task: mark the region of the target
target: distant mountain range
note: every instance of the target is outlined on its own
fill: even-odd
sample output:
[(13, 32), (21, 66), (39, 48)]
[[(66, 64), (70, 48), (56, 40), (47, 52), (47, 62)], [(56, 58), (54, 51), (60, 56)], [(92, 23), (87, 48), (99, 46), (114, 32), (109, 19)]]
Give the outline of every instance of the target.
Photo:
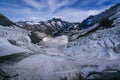
[[(111, 7), (110, 9), (106, 10), (103, 12), (99, 14), (93, 16), (89, 16), (88, 18), (84, 20), (80, 23), (72, 23), (65, 21), (62, 20), (57, 18), (53, 18), (52, 20), (49, 20), (45, 22), (41, 21), (37, 23), (35, 23), (31, 21), (20, 21), (15, 23), (11, 21), (6, 17), (4, 15), (0, 14), (0, 25), (7, 26), (12, 26), (14, 25), (21, 28), (29, 30), (33, 32), (37, 31), (40, 32), (50, 35), (53, 37), (59, 36), (61, 35), (65, 35), (69, 36), (69, 41), (71, 41), (79, 38), (80, 37), (85, 35), (91, 32), (93, 32), (99, 29), (110, 28), (115, 26), (119, 24), (120, 24), (118, 19), (120, 8), (120, 3), (116, 4), (116, 5)], [(117, 17), (112, 17), (112, 16), (117, 13), (118, 15)], [(118, 22), (114, 23), (115, 20), (116, 22), (116, 19)]]

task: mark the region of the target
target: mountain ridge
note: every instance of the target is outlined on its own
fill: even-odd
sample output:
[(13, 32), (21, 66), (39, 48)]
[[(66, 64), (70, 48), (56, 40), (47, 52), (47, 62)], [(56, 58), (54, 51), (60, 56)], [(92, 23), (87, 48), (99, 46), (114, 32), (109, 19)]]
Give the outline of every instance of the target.
[[(80, 23), (72, 23), (65, 21), (64, 21), (59, 18), (54, 18), (50, 20), (46, 21), (45, 22), (41, 21), (37, 23), (35, 23), (31, 21), (21, 21), (14, 23), (11, 21), (6, 17), (2, 15), (1, 16), (0, 20), (1, 24), (1, 25), (8, 26), (16, 25), (18, 27), (28, 30), (32, 31), (31, 32), (30, 38), (33, 39), (31, 38), (35, 37), (34, 32), (35, 34), (37, 30), (39, 32), (37, 32), (38, 34), (45, 33), (47, 35), (49, 35), (53, 37), (60, 36), (60, 35), (64, 35), (68, 36), (70, 42), (71, 41), (78, 39), (78, 38), (83, 36), (100, 29), (109, 28), (116, 26), (114, 25), (119, 25), (119, 21), (118, 19), (118, 23), (114, 23), (115, 20), (117, 20), (117, 18), (113, 18), (112, 16), (117, 13), (118, 13), (118, 17), (119, 15), (120, 7), (120, 3), (117, 4), (104, 11), (99, 14), (92, 16), (90, 16), (84, 20)], [(38, 42), (44, 37), (39, 38), (41, 37), (36, 36), (36, 39), (38, 39), (37, 43)], [(34, 42), (36, 42), (35, 40)], [(96, 25), (97, 24), (99, 25)]]
[(17, 25), (9, 19), (7, 17), (0, 13), (0, 25), (5, 26), (10, 26)]

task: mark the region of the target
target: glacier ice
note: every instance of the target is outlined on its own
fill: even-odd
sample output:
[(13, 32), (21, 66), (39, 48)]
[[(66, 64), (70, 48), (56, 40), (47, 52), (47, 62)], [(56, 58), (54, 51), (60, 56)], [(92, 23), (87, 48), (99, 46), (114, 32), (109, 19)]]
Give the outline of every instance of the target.
[[(38, 44), (32, 44), (29, 37), (28, 38), (29, 31), (18, 28), (4, 27), (0, 26), (0, 47), (1, 53), (0, 51), (0, 56), (5, 56), (22, 52), (24, 52), (28, 54), (34, 54), (30, 56), (25, 58), (18, 62), (11, 62), (15, 64), (14, 65), (10, 65), (6, 63), (2, 64), (0, 64), (0, 68), (9, 73), (15, 74), (19, 74), (18, 76), (10, 79), (11, 80), (15, 80), (13, 79), (20, 80), (24, 80), (22, 79), (31, 80), (57, 80), (64, 79), (66, 76), (69, 80), (73, 80), (73, 79), (78, 77), (76, 74), (82, 73), (82, 76), (86, 76), (90, 71), (101, 71), (107, 68), (120, 68), (119, 55), (120, 36), (119, 35), (119, 27), (115, 27), (107, 29), (97, 31), (88, 35), (89, 36), (78, 38), (80, 39), (68, 43), (68, 39), (67, 36), (60, 36), (55, 38), (49, 37), (44, 38), (43, 41)], [(13, 45), (12, 45), (8, 40), (15, 40), (17, 44)]]

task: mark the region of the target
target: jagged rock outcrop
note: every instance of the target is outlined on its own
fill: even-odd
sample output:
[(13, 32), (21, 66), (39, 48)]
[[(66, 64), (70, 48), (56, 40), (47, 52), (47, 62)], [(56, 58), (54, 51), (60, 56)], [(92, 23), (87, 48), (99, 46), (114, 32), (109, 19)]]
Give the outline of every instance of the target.
[(58, 32), (61, 33), (72, 30), (78, 30), (79, 29), (78, 25), (80, 24), (78, 23), (70, 23), (66, 21), (62, 21), (62, 20), (58, 18), (54, 18), (51, 20), (49, 20), (45, 22), (41, 21), (37, 23), (33, 24), (35, 23), (31, 22), (28, 23), (28, 21), (23, 22), (21, 21), (17, 22), (16, 24), (20, 26), (22, 28), (27, 29), (33, 31), (37, 31), (42, 32), (40, 31), (53, 35)]

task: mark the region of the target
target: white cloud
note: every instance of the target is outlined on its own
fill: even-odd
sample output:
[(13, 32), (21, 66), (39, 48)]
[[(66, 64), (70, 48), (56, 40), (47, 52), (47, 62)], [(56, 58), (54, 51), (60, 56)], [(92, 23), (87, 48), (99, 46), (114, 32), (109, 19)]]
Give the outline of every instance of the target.
[[(35, 10), (37, 11), (33, 11), (32, 9), (28, 8), (20, 8), (22, 9), (18, 8), (10, 8), (6, 9), (7, 8), (1, 8), (2, 10), (7, 11), (9, 9), (9, 13), (15, 17), (15, 16), (17, 17), (12, 20), (16, 21), (21, 20), (26, 20), (41, 21), (45, 21), (51, 19), (55, 17), (56, 18), (60, 18), (67, 21), (74, 22), (80, 22), (84, 19), (88, 17), (90, 15), (94, 15), (99, 13), (103, 11), (104, 10), (92, 10), (84, 11), (76, 9), (71, 9), (67, 8), (69, 9), (64, 9), (59, 11), (55, 13), (48, 13)], [(17, 16), (18, 15), (20, 16)]]
[(23, 2), (27, 4), (27, 5), (37, 9), (43, 9), (44, 8), (46, 4), (45, 3), (34, 0), (23, 0)]
[[(8, 12), (9, 9), (9, 13), (13, 16), (11, 16), (11, 19), (15, 21), (24, 20), (24, 21), (26, 20), (41, 21), (45, 21), (51, 19), (55, 17), (58, 18), (62, 18), (64, 20), (72, 22), (80, 22), (84, 19), (88, 17), (90, 15), (94, 15), (99, 13), (103, 11), (105, 9), (99, 10), (92, 10), (84, 11), (79, 9), (71, 8), (66, 8), (58, 9), (60, 8), (67, 5), (71, 5), (75, 3), (78, 0), (60, 0), (62, 1), (58, 0), (43, 0), (39, 1), (33, 0), (23, 0), (24, 2), (25, 3), (30, 6), (36, 9), (33, 12), (33, 9), (29, 7), (22, 6), (21, 8), (20, 6), (14, 7), (4, 8), (4, 7), (0, 9), (0, 11)], [(43, 11), (41, 10), (46, 9)], [(44, 5), (45, 4), (47, 5)], [(55, 11), (57, 12), (54, 12)]]
[(18, 5), (9, 3), (1, 2), (0, 3), (2, 5), (7, 5), (7, 6), (16, 8), (19, 7)]
[(23, 2), (32, 7), (36, 9), (40, 9), (38, 10), (46, 8), (49, 9), (49, 12), (53, 12), (62, 7), (67, 5), (71, 5), (75, 3), (77, 0), (71, 1), (73, 0), (60, 0), (62, 1), (58, 0), (39, 0), (41, 1), (37, 0), (39, 1), (33, 0), (23, 0)]
[(90, 10), (86, 11), (75, 9), (65, 9), (61, 11), (55, 14), (54, 13), (54, 17), (59, 17), (63, 19), (64, 20), (66, 20), (72, 22), (80, 22), (84, 19), (91, 15), (94, 15), (99, 13), (103, 11), (104, 10)]
[(48, 5), (47, 5), (51, 12), (53, 12), (58, 9), (62, 7), (67, 5), (71, 5), (75, 3), (77, 0), (72, 1), (74, 0), (69, 1), (71, 0), (65, 0), (61, 1), (57, 0), (48, 0), (46, 1)]
[(101, 0), (97, 2), (97, 5), (103, 4), (105, 2), (110, 1), (108, 0)]
[[(60, 10), (58, 9), (67, 5), (71, 5), (75, 3), (77, 3), (75, 2), (79, 0), (73, 0), (75, 1), (71, 0), (60, 0), (62, 1), (58, 0), (43, 0), (39, 1), (33, 0), (23, 0), (26, 4), (37, 9), (39, 9), (39, 11), (29, 11), (31, 12), (27, 11), (30, 13), (33, 12), (31, 16), (30, 15), (29, 19), (34, 20), (40, 21), (41, 20), (46, 20), (50, 19), (54, 17), (61, 18), (64, 20), (66, 20), (72, 22), (80, 22), (84, 19), (88, 17), (90, 15), (94, 15), (99, 13), (103, 10), (94, 10), (84, 11), (76, 9), (66, 8)], [(46, 11), (48, 12), (42, 11), (40, 10), (45, 8), (45, 6), (47, 10)], [(91, 1), (86, 1), (84, 2), (88, 3)], [(57, 10), (57, 11), (55, 14), (54, 11), (55, 11)]]

